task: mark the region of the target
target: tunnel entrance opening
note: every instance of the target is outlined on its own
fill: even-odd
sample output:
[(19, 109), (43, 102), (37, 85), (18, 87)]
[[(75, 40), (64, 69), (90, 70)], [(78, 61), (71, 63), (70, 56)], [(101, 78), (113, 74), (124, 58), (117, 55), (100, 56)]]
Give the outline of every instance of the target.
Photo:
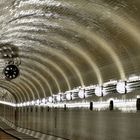
[(138, 98), (136, 104), (137, 111), (138, 110), (140, 110), (140, 98)]
[(113, 111), (112, 110), (114, 109), (114, 105), (113, 100), (110, 101), (109, 110)]

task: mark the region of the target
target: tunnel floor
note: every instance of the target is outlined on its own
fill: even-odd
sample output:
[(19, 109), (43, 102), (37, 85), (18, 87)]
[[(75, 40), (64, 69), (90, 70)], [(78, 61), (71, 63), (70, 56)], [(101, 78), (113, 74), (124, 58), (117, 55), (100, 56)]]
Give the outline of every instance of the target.
[(0, 129), (0, 140), (17, 140), (17, 139), (5, 133)]

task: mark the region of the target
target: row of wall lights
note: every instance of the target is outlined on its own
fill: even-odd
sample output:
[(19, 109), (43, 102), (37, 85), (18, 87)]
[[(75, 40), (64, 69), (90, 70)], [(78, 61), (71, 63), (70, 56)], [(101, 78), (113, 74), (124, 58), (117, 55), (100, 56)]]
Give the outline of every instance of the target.
[(47, 98), (39, 99), (32, 101), (30, 101), (22, 103), (18, 103), (17, 106), (18, 107), (26, 106), (37, 105), (50, 105), (54, 104), (63, 103), (66, 101), (70, 101), (76, 99), (83, 99), (94, 95), (94, 94), (99, 97), (101, 97), (107, 95), (107, 94), (115, 92), (121, 94), (125, 94), (134, 90), (139, 89), (140, 89), (140, 76), (132, 76), (134, 77), (130, 77), (127, 81), (110, 81), (105, 83), (101, 86), (97, 85), (93, 85), (85, 87), (79, 87), (75, 89), (68, 91), (67, 91), (64, 93), (60, 93), (56, 95), (51, 96)]

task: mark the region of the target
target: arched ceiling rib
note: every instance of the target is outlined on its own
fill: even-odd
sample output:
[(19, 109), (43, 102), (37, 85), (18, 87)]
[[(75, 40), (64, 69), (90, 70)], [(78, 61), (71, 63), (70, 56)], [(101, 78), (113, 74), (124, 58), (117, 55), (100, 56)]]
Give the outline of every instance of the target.
[[(47, 80), (39, 73), (37, 73), (37, 72), (33, 70), (28, 68), (27, 66), (27, 68), (23, 67), (22, 68), (22, 69), (27, 71), (28, 73), (32, 74), (32, 76), (36, 77), (37, 76), (39, 81), (42, 86), (42, 88), (44, 87), (48, 87), (48, 91), (43, 91), (45, 92), (44, 94), (44, 97), (46, 97), (46, 95), (45, 93), (47, 92), (49, 92), (51, 96), (52, 94), (53, 96), (53, 92), (51, 86)], [(45, 89), (41, 89), (43, 90)], [(35, 99), (35, 98), (34, 97), (34, 99)]]
[(1, 87), (6, 88), (17, 98), (18, 102), (22, 102), (26, 100), (33, 100), (45, 97), (61, 92), (72, 89), (75, 87), (93, 84), (100, 84), (111, 79), (125, 79), (132, 74), (140, 75), (139, 71), (140, 67), (139, 63), (140, 59), (139, 52), (140, 54), (140, 29), (139, 25), (140, 19), (140, 1), (138, 0), (94, 0), (18, 0), (0, 0), (0, 46), (6, 44), (17, 47), (19, 50), (19, 56), (21, 60), (20, 71), (20, 76), (12, 81), (0, 80)]
[(16, 103), (17, 98), (11, 93), (11, 89), (10, 91), (5, 88), (1, 87), (0, 88), (0, 101), (4, 101), (2, 100), (9, 102)]
[[(117, 67), (120, 74), (120, 78), (123, 79), (125, 79), (125, 76), (123, 68), (121, 63), (118, 57), (114, 51), (109, 43), (102, 38), (104, 37), (101, 37), (92, 32), (87, 30), (87, 28), (78, 23), (72, 23), (71, 20), (65, 19), (62, 20), (64, 21), (54, 21), (57, 22), (58, 26), (58, 28), (62, 27), (63, 24), (63, 28), (71, 31), (76, 31), (82, 36), (87, 39), (89, 39), (93, 42), (95, 42), (104, 50), (110, 55)], [(22, 33), (19, 37), (27, 38), (25, 37), (29, 36), (28, 33), (31, 34), (28, 32), (28, 29), (31, 30), (30, 29), (29, 27), (27, 30), (26, 31), (26, 27), (22, 26), (24, 27), (20, 26), (24, 29), (21, 29), (22, 31), (25, 30), (26, 34), (26, 36), (23, 34)], [(102, 84), (102, 78), (98, 76), (99, 85), (100, 84)], [(39, 33), (38, 30), (36, 32), (36, 28), (31, 29), (35, 32)], [(97, 70), (98, 69), (94, 67), (94, 71), (96, 72)], [(19, 28), (16, 26), (15, 28), (17, 28), (16, 31), (18, 30), (19, 33)], [(38, 36), (34, 36), (34, 41), (37, 37), (38, 39)], [(10, 37), (14, 36), (14, 37), (16, 36), (12, 34)], [(44, 28), (44, 32), (46, 29), (47, 28)], [(14, 27), (12, 30), (13, 31), (14, 31)], [(54, 24), (53, 22), (50, 24)], [(30, 40), (31, 40), (30, 36), (29, 39)], [(76, 46), (73, 47), (77, 48)], [(56, 36), (57, 38), (59, 37), (57, 36)], [(56, 40), (53, 41), (56, 42)], [(95, 73), (98, 75), (99, 75), (99, 74)], [(28, 27), (28, 25), (26, 26)], [(51, 28), (50, 26), (49, 28)], [(56, 26), (55, 28), (57, 28)], [(90, 62), (89, 60), (88, 62)], [(99, 73), (99, 71), (97, 72)], [(42, 29), (43, 31), (43, 28)], [(17, 37), (17, 34), (16, 35)]]
[[(15, 85), (10, 85), (6, 82), (2, 81), (0, 81), (1, 87), (7, 90), (15, 97), (16, 101), (20, 101), (21, 102), (25, 100), (26, 99), (21, 96), (22, 91), (18, 88), (18, 86), (15, 87)], [(20, 93), (19, 95), (17, 94)]]

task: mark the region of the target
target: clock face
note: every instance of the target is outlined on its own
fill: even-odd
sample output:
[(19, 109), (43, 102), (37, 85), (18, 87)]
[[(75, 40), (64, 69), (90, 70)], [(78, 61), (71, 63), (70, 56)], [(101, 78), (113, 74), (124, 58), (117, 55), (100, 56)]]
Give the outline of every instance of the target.
[(6, 66), (6, 68), (4, 70), (5, 78), (9, 80), (15, 79), (19, 74), (19, 70), (17, 66), (15, 65), (10, 65)]

